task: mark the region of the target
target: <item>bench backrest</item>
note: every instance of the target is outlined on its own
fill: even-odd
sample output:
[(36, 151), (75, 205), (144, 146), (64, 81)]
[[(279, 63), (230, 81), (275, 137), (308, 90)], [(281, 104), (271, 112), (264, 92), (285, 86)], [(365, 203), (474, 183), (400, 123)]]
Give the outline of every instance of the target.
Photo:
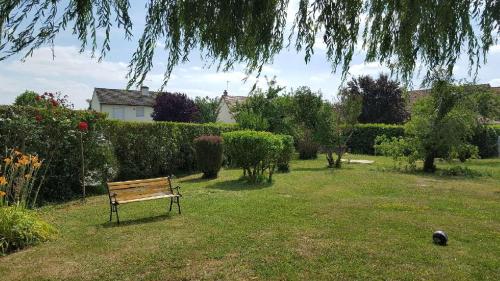
[(107, 184), (110, 198), (113, 197), (117, 200), (130, 200), (143, 198), (155, 196), (155, 194), (162, 193), (173, 194), (170, 178), (166, 177), (158, 178), (140, 180), (136, 180), (117, 182), (111, 182)]

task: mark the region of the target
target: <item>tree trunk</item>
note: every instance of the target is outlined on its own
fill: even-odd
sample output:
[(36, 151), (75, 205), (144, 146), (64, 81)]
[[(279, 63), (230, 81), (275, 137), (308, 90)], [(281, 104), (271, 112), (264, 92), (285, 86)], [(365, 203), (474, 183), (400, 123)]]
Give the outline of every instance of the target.
[(434, 163), (435, 154), (432, 152), (433, 153), (428, 153), (425, 157), (424, 162), (424, 166), (423, 168), (424, 172), (430, 173), (434, 173), (436, 169), (436, 167)]
[(337, 158), (335, 162), (335, 168), (341, 168), (341, 161), (342, 155), (341, 153), (337, 153)]
[(333, 152), (329, 150), (328, 149), (326, 156), (328, 163), (328, 168), (333, 168), (334, 166)]

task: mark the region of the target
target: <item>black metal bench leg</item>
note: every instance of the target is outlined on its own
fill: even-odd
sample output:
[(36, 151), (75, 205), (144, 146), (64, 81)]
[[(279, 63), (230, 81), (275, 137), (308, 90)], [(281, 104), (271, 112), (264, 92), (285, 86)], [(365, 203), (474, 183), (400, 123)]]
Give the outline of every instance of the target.
[(169, 213), (170, 211), (171, 213), (173, 203), (173, 199), (171, 196), (170, 201)]
[(115, 205), (115, 211), (117, 219), (117, 223), (120, 224), (120, 222), (118, 212), (118, 207), (119, 206)]
[(175, 197), (177, 198), (176, 202), (178, 206), (178, 213), (181, 214), (180, 198), (181, 197)]
[(109, 222), (113, 221), (112, 220), (113, 206), (114, 205), (110, 204), (110, 211)]

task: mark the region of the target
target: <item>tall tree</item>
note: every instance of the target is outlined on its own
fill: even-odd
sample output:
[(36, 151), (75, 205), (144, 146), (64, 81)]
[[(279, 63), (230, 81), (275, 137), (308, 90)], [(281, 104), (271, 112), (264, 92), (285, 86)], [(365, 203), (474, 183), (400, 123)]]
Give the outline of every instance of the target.
[(14, 105), (21, 106), (23, 106), (44, 107), (45, 105), (44, 101), (42, 101), (40, 95), (33, 91), (27, 90), (23, 92), (23, 93), (16, 97), (14, 104)]
[(156, 98), (153, 108), (152, 118), (156, 121), (190, 122), (196, 122), (199, 117), (199, 112), (197, 107), (193, 100), (190, 99), (186, 94), (178, 93), (172, 93), (167, 92), (163, 93), (160, 93)]
[[(289, 41), (294, 44), (297, 51), (304, 51), (306, 62), (311, 58), (317, 38), (326, 45), (326, 55), (334, 70), (341, 67), (343, 75), (347, 73), (359, 38), (366, 53), (365, 62), (379, 61), (406, 80), (410, 79), (419, 61), (429, 74), (434, 68), (443, 67), (450, 73), (463, 52), (469, 58), (471, 71), (480, 65), (491, 46), (497, 43), (500, 31), (500, 2), (489, 0), (457, 0), (453, 1), (433, 0), (406, 1), (362, 0), (300, 0), (292, 28), (289, 33), (286, 25), (289, 0), (235, 1), (188, 1), (156, 0), (146, 2), (146, 15), (144, 29), (130, 63), (129, 85), (141, 85), (151, 68), (156, 46), (163, 45), (168, 54), (165, 78), (166, 83), (175, 65), (187, 60), (192, 49), (199, 49), (202, 55), (224, 69), (229, 69), (236, 63), (246, 64), (247, 72), (261, 71), (264, 64), (272, 62), (275, 55), (288, 45), (284, 38), (289, 34)], [(122, 29), (126, 38), (132, 38), (133, 21), (142, 24), (143, 20), (130, 18), (131, 0), (64, 1), (60, 0), (0, 0), (0, 59), (19, 53), (30, 56), (36, 48), (46, 45), (53, 45), (56, 35), (67, 28), (81, 41), (81, 51), (90, 48), (93, 53), (100, 52), (101, 60), (110, 49), (110, 36), (112, 27)], [(104, 34), (102, 41), (97, 34)]]
[(478, 114), (473, 100), (470, 95), (466, 94), (464, 86), (454, 86), (449, 80), (438, 77), (433, 83), (432, 91), (430, 95), (418, 101), (414, 106), (411, 119), (405, 126), (405, 133), (414, 145), (417, 152), (424, 161), (424, 172), (433, 172), (437, 169), (433, 160), (438, 157), (450, 158), (454, 151), (467, 144), (476, 127)]
[(392, 80), (386, 75), (380, 74), (376, 80), (369, 76), (361, 76), (353, 79), (347, 83), (347, 87), (343, 90), (362, 97), (362, 110), (358, 119), (360, 123), (375, 123), (400, 124), (406, 121), (409, 115), (406, 109), (406, 104), (403, 95), (403, 90), (400, 86), (399, 82)]
[(217, 117), (219, 110), (219, 101), (221, 101), (217, 98), (203, 97), (196, 97), (194, 101), (199, 111), (199, 117), (198, 122), (203, 123), (217, 122)]

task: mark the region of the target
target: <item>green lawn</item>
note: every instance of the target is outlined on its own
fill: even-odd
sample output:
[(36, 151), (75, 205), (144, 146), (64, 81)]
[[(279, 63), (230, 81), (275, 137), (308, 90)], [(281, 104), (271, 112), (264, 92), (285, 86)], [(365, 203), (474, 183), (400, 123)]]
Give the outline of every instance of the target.
[[(326, 161), (322, 155), (319, 160), (293, 161), (291, 174), (276, 174), (274, 184), (252, 187), (238, 181), (240, 170), (224, 170), (218, 180), (201, 180), (199, 174), (178, 179), (183, 191), (183, 214), (166, 214), (167, 201), (158, 200), (124, 205), (120, 208), (121, 226), (107, 223), (109, 209), (107, 196), (92, 197), (84, 206), (78, 202), (43, 208), (42, 217), (60, 229), (56, 240), (0, 258), (0, 280), (287, 280), (500, 280), (500, 160), (474, 160), (466, 165), (490, 175), (474, 179), (442, 177), (391, 172), (392, 163), (388, 158), (356, 155), (354, 159), (372, 159), (377, 162), (371, 165), (351, 164), (340, 170), (325, 169)], [(433, 245), (431, 238), (433, 230), (444, 229), (450, 237), (449, 245), (445, 247)], [(438, 163), (441, 168), (448, 164)]]

